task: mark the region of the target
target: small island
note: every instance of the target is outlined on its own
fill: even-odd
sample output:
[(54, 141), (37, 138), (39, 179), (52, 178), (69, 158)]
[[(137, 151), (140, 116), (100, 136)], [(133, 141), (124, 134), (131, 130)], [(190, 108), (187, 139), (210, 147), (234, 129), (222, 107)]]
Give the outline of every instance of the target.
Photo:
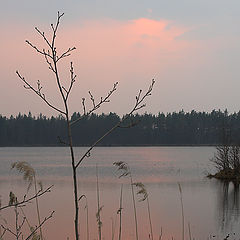
[(226, 181), (231, 181), (236, 183), (240, 183), (240, 146), (237, 144), (224, 144), (216, 147), (216, 151), (213, 158), (209, 160), (215, 165), (215, 166), (218, 171), (214, 174), (210, 174), (206, 177), (210, 178), (214, 178)]

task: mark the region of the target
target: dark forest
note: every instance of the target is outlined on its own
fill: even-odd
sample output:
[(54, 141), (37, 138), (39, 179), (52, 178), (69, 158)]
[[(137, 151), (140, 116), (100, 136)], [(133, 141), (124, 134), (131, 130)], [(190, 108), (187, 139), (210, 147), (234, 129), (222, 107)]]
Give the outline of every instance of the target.
[[(236, 144), (240, 142), (240, 112), (228, 114), (227, 109), (223, 112), (219, 110), (214, 110), (210, 113), (204, 112), (198, 112), (194, 111), (188, 112), (181, 111), (166, 114), (162, 113), (155, 115), (145, 113), (141, 115), (136, 114), (126, 123), (104, 139), (99, 145), (106, 146), (132, 146), (183, 145), (214, 145), (221, 144), (221, 137), (223, 132), (228, 132), (232, 142)], [(19, 113), (16, 117), (12, 117), (8, 118), (0, 115), (0, 146), (64, 146), (66, 139), (66, 122), (62, 116), (54, 117), (46, 117), (41, 114), (36, 117), (31, 114), (25, 115)], [(108, 114), (94, 114), (84, 117), (78, 124), (74, 125), (72, 130), (74, 146), (83, 146), (90, 145), (100, 137), (121, 119), (116, 113), (110, 113)], [(75, 112), (72, 116), (72, 121), (81, 115)], [(132, 127), (128, 126), (135, 125)]]

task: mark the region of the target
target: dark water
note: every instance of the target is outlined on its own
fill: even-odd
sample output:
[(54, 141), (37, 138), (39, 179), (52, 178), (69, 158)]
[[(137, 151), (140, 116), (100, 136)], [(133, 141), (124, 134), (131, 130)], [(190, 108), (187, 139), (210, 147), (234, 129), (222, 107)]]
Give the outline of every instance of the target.
[[(149, 195), (153, 228), (155, 239), (158, 238), (162, 228), (163, 239), (181, 239), (182, 225), (180, 193), (178, 183), (180, 184), (182, 191), (185, 225), (185, 239), (189, 239), (189, 229), (193, 239), (222, 239), (230, 234), (229, 239), (239, 239), (240, 234), (239, 207), (239, 187), (230, 183), (225, 183), (205, 177), (208, 172), (215, 172), (209, 160), (213, 155), (215, 149), (211, 147), (100, 147), (93, 149), (90, 157), (86, 158), (78, 171), (79, 191), (87, 196), (88, 201), (89, 213), (90, 239), (97, 239), (97, 227), (95, 215), (97, 211), (96, 198), (96, 164), (98, 165), (100, 193), (100, 200), (103, 207), (102, 213), (103, 231), (104, 240), (112, 239), (112, 225), (117, 240), (119, 217), (116, 213), (119, 207), (120, 187), (123, 182), (123, 233), (122, 240), (135, 239), (134, 219), (131, 194), (129, 182), (129, 178), (118, 178), (119, 174), (112, 163), (118, 161), (126, 161), (130, 167), (134, 182), (144, 182)], [(0, 194), (2, 198), (2, 205), (7, 204), (10, 190), (15, 192), (19, 199), (25, 194), (27, 186), (15, 170), (10, 170), (11, 163), (18, 161), (27, 161), (33, 166), (37, 173), (38, 178), (46, 186), (54, 184), (52, 192), (45, 195), (40, 199), (40, 206), (42, 219), (55, 209), (54, 217), (45, 224), (44, 235), (47, 239), (73, 239), (73, 199), (70, 162), (68, 149), (55, 147), (43, 148), (0, 148)], [(137, 208), (139, 231), (139, 239), (148, 239), (149, 227), (146, 202), (137, 202)], [(83, 200), (80, 204), (80, 231), (82, 239), (86, 239), (86, 214), (85, 203)], [(1, 218), (8, 220), (8, 226), (13, 227), (14, 215), (12, 209), (1, 212)], [(34, 202), (24, 210), (34, 226), (36, 222)], [(76, 156), (80, 157), (87, 148), (75, 148)], [(5, 239), (12, 239), (9, 233)], [(30, 189), (29, 197), (34, 190)]]

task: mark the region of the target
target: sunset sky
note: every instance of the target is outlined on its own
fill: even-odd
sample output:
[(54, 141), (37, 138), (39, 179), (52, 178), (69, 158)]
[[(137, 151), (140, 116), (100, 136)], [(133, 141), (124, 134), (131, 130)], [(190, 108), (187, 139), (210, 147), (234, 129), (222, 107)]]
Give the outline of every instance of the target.
[(58, 11), (66, 13), (62, 19), (57, 37), (57, 45), (60, 51), (75, 46), (76, 50), (60, 64), (63, 85), (68, 86), (69, 82), (69, 63), (73, 60), (77, 79), (69, 102), (71, 112), (82, 111), (81, 101), (83, 97), (88, 98), (89, 89), (97, 100), (111, 89), (114, 82), (119, 82), (117, 93), (113, 95), (110, 103), (104, 106), (98, 112), (115, 112), (119, 114), (127, 113), (134, 104), (136, 95), (139, 89), (146, 90), (154, 77), (156, 82), (152, 96), (148, 99), (146, 108), (142, 111), (155, 114), (159, 112), (170, 112), (182, 110), (210, 111), (214, 109), (227, 109), (231, 112), (240, 110), (240, 4), (240, 0), (127, 0), (118, 1), (114, 0), (53, 0), (49, 1), (21, 0), (2, 1), (0, 12), (0, 27), (1, 31), (0, 44), (1, 52), (0, 79), (1, 83), (0, 94), (0, 114), (8, 116), (31, 111), (35, 116), (41, 113), (48, 115), (57, 115), (54, 111), (50, 109), (36, 96), (28, 90), (24, 89), (23, 85), (16, 75), (16, 69), (34, 86), (39, 79), (43, 86), (43, 91), (50, 102), (61, 108), (62, 103), (56, 88), (55, 81), (45, 62), (43, 57), (39, 55), (25, 43), (26, 39), (37, 45), (41, 49), (46, 47), (34, 29), (35, 25), (49, 37), (51, 33), (50, 24), (55, 22)]

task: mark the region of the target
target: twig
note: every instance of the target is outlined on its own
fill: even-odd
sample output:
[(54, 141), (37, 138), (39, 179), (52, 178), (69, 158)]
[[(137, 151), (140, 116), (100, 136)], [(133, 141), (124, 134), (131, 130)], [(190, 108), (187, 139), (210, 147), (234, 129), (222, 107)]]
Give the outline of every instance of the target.
[(87, 99), (83, 98), (82, 97), (83, 114), (84, 115), (76, 119), (70, 123), (71, 127), (73, 125), (84, 118), (85, 117), (89, 115), (98, 109), (102, 104), (110, 102), (110, 98), (112, 95), (117, 89), (118, 82), (117, 82), (113, 84), (113, 87), (108, 93), (105, 97), (101, 97), (98, 103), (96, 105), (95, 100), (95, 99), (91, 92), (89, 90), (90, 99), (92, 103), (93, 107), (87, 113), (85, 103), (85, 101)]
[[(0, 236), (0, 238), (1, 240), (6, 232), (6, 230), (5, 228), (3, 232)], [(2, 225), (1, 226), (2, 228)]]
[(52, 184), (51, 186), (46, 189), (43, 192), (42, 190), (38, 191), (38, 193), (31, 197), (26, 199), (26, 196), (23, 197), (25, 198), (21, 201), (11, 205), (7, 205), (0, 208), (0, 211), (7, 208), (18, 206), (20, 206), (31, 201), (32, 200), (43, 195), (44, 194), (48, 192), (50, 192), (50, 191), (53, 186)]
[(18, 76), (27, 86), (23, 86), (27, 89), (29, 89), (36, 93), (47, 105), (60, 113), (66, 115), (66, 112), (63, 111), (59, 109), (54, 106), (46, 99), (45, 95), (40, 92), (39, 89), (36, 89), (29, 84), (25, 79), (23, 76), (22, 77), (18, 71), (16, 71), (16, 73)]
[(68, 98), (71, 91), (73, 85), (76, 80), (76, 75), (74, 73), (73, 63), (71, 61), (70, 66), (70, 74), (71, 82), (68, 90), (64, 89), (66, 90), (66, 98), (65, 96), (66, 102)]
[(51, 48), (51, 45), (47, 38), (45, 37), (45, 33), (40, 31), (36, 26), (35, 29), (43, 38), (49, 47)]
[(30, 42), (31, 41), (26, 40), (25, 42), (29, 45), (39, 53), (45, 56), (46, 55), (51, 58), (53, 57), (49, 54), (44, 52), (46, 51), (44, 50), (45, 49), (41, 50)]
[(50, 215), (49, 216), (44, 218), (44, 219), (39, 226), (38, 226), (33, 230), (35, 231), (31, 231), (33, 232), (24, 240), (29, 240), (33, 235), (45, 222), (51, 218), (52, 218), (53, 215), (55, 211), (52, 211)]
[(71, 51), (76, 50), (76, 47), (71, 47), (73, 48), (67, 48), (69, 49), (64, 52), (64, 54), (63, 52), (59, 58), (57, 55), (56, 60), (57, 62), (61, 59), (65, 57), (67, 57), (71, 55), (70, 52), (73, 52)]
[(0, 226), (4, 229), (5, 233), (6, 231), (10, 233), (16, 237), (17, 237), (17, 233), (16, 235), (11, 229), (7, 228), (3, 225)]
[[(116, 124), (108, 131), (95, 142), (93, 143), (85, 153), (79, 160), (75, 166), (75, 168), (79, 168), (78, 167), (85, 158), (86, 157), (87, 157), (90, 152), (98, 143), (112, 132), (117, 128), (121, 126), (121, 124), (129, 118), (134, 112), (143, 107), (145, 107), (145, 105), (140, 105), (146, 98), (146, 97), (150, 96), (154, 86), (155, 80), (153, 79), (151, 84), (150, 84), (149, 88), (146, 93), (142, 96), (141, 95), (142, 91), (140, 90), (138, 95), (136, 97), (136, 102), (134, 106), (130, 112), (126, 115)], [(72, 124), (77, 122), (75, 121), (79, 121), (79, 119), (78, 119), (71, 123)]]

